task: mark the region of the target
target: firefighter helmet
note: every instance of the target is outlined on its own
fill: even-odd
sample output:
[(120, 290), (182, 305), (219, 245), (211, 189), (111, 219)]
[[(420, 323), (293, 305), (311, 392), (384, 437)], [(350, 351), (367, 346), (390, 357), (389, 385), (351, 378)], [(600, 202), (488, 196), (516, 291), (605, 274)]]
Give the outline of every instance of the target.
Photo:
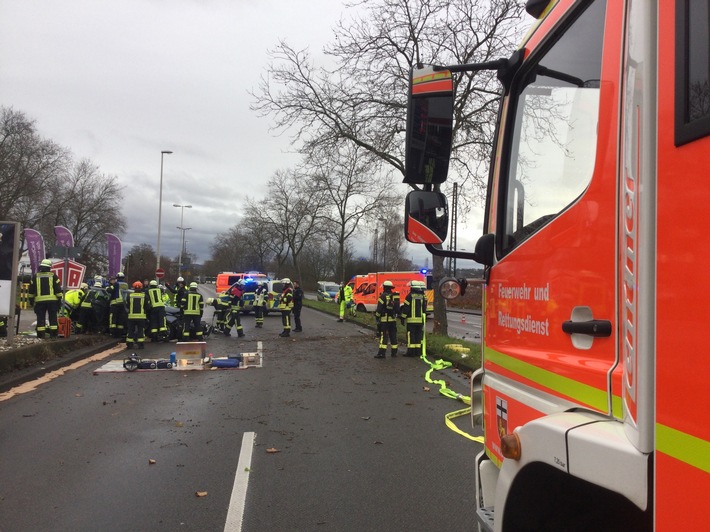
[(125, 276), (123, 272), (118, 272), (116, 275), (117, 278), (119, 279), (123, 279)]
[(134, 290), (141, 290), (143, 287), (143, 285), (141, 281), (135, 281), (132, 286)]
[(181, 283), (179, 282), (183, 282), (184, 283), (185, 281), (183, 277), (178, 277), (176, 282)]
[(290, 285), (291, 283), (291, 282), (290, 278), (283, 278), (282, 281), (283, 284), (286, 285)]
[(40, 266), (45, 267), (51, 268), (52, 265), (52, 261), (49, 259), (43, 259), (40, 264)]
[(80, 289), (85, 291), (89, 288), (87, 283), (81, 283), (80, 288)]
[(189, 286), (190, 289), (197, 289), (198, 285), (196, 282), (191, 282)]
[(156, 286), (158, 286), (158, 282), (155, 280), (151, 280), (149, 283), (149, 284), (151, 287)]
[(208, 298), (206, 302), (208, 306), (209, 305), (212, 305), (214, 303), (215, 299), (210, 297), (211, 298)]
[(383, 288), (393, 288), (394, 286), (394, 285), (391, 281), (387, 280), (383, 282)]

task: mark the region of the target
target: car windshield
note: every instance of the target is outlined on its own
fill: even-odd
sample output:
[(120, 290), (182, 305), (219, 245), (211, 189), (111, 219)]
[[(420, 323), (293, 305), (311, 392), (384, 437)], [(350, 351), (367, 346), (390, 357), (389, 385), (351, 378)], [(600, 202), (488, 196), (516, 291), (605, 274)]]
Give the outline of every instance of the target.
[(339, 285), (334, 284), (330, 284), (328, 285), (324, 285), (322, 289), (323, 291), (328, 292), (337, 292), (339, 289)]

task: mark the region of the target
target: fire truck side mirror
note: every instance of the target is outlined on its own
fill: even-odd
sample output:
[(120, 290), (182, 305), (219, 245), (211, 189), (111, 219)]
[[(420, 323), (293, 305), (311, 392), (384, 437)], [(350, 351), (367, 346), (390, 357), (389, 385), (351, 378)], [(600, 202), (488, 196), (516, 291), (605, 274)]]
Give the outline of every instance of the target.
[(481, 236), (476, 243), (475, 249), (476, 261), (486, 266), (492, 266), (494, 262), (495, 250), (495, 237), (494, 233), (489, 233)]
[(446, 239), (449, 221), (446, 197), (440, 192), (415, 190), (407, 193), (405, 204), (405, 238), (410, 242), (428, 244), (440, 244)]
[(410, 87), (408, 98), (405, 149), (405, 172), (404, 183), (413, 184), (438, 184), (446, 182), (453, 139), (453, 106), (454, 98), (452, 73), (448, 70), (430, 65), (418, 65), (411, 70)]

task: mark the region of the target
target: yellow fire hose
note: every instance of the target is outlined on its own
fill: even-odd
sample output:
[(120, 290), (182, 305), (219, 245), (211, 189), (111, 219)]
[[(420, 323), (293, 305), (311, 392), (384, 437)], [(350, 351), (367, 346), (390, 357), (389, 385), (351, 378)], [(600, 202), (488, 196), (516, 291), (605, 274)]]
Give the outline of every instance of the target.
[[(479, 437), (473, 436), (462, 430), (457, 427), (452, 420), (459, 417), (470, 415), (471, 411), (471, 398), (450, 390), (444, 380), (435, 380), (431, 378), (432, 372), (442, 370), (452, 366), (451, 362), (439, 359), (433, 362), (427, 358), (426, 347), (426, 322), (424, 325), (424, 333), (422, 341), (422, 352), (421, 359), (430, 366), (429, 370), (425, 373), (425, 379), (429, 384), (439, 385), (439, 393), (449, 398), (461, 401), (469, 407), (451, 412), (445, 415), (445, 424), (453, 431), (473, 441), (480, 443), (484, 441), (483, 437)], [(427, 318), (424, 318), (425, 323)]]

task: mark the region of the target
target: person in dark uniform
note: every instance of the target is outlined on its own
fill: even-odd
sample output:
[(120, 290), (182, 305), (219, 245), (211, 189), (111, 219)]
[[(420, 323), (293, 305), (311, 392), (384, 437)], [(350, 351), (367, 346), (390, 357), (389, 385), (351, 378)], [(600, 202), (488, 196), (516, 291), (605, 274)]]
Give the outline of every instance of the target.
[(268, 288), (267, 283), (263, 282), (259, 283), (255, 291), (254, 309), (255, 315), (255, 328), (262, 328), (264, 323), (264, 316), (266, 312), (266, 307), (268, 295)]
[(304, 294), (302, 290), (298, 281), (293, 281), (293, 310), (295, 329), (294, 327), (294, 332), (302, 332), (301, 321), (301, 312), (303, 304), (303, 298)]
[(203, 340), (203, 331), (201, 321), (204, 310), (204, 303), (203, 296), (197, 291), (198, 287), (197, 282), (191, 282), (185, 297), (182, 300), (182, 305), (184, 319), (183, 340), (192, 339), (199, 341)]
[(152, 341), (155, 342), (159, 341), (167, 335), (165, 303), (163, 299), (163, 293), (156, 280), (150, 280), (146, 295), (147, 307), (150, 326), (149, 334)]
[[(50, 338), (56, 338), (58, 335), (58, 312), (62, 295), (62, 289), (57, 275), (51, 271), (52, 262), (48, 259), (43, 259), (39, 267), (39, 270), (32, 279), (28, 291), (30, 305), (34, 305), (34, 309), (37, 319), (37, 334), (38, 338), (44, 338), (47, 332)], [(46, 325), (47, 321), (48, 316), (49, 327)]]
[(288, 277), (281, 280), (284, 287), (279, 301), (278, 308), (282, 315), (283, 332), (278, 336), (285, 337), (289, 337), (291, 328), (290, 314), (291, 314), (293, 307), (293, 290), (291, 286), (291, 281)]
[(403, 356), (410, 357), (421, 357), (422, 353), (422, 345), (425, 332), (424, 329), (425, 325), (427, 301), (424, 292), (426, 284), (422, 281), (413, 280), (409, 282), (410, 291), (401, 306), (401, 323), (406, 326), (407, 336), (407, 353)]
[(128, 295), (127, 330), (126, 345), (129, 349), (136, 345), (138, 349), (144, 349), (145, 344), (146, 304), (145, 292), (143, 290), (143, 285), (141, 281), (135, 281), (132, 286), (134, 291)]
[(385, 358), (388, 344), (391, 346), (391, 356), (396, 358), (398, 349), (397, 330), (397, 324), (396, 320), (400, 313), (400, 297), (398, 293), (393, 290), (394, 286), (391, 281), (385, 280), (382, 286), (383, 290), (378, 299), (375, 317), (378, 326), (379, 338), (379, 348), (375, 358)]
[(125, 338), (127, 325), (127, 309), (125, 295), (128, 290), (128, 285), (125, 279), (124, 273), (118, 272), (113, 282), (110, 281), (110, 285), (108, 289), (110, 294), (110, 322), (109, 327), (111, 335), (116, 338)]
[(236, 326), (238, 337), (242, 337), (245, 336), (241, 322), (240, 315), (243, 305), (242, 297), (244, 290), (243, 281), (239, 280), (234, 287), (231, 288), (229, 294), (231, 298), (230, 301), (230, 308), (229, 317), (224, 332), (224, 336), (231, 336), (231, 329)]

